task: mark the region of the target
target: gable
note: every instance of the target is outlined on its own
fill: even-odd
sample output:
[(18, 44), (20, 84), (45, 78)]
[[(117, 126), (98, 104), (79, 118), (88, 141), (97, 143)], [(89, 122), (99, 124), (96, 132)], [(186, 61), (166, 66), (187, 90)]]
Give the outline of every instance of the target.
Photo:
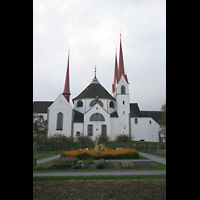
[(110, 118), (110, 114), (103, 108), (97, 103), (95, 105), (88, 110), (85, 114), (85, 116), (90, 116), (95, 113), (99, 113), (105, 116), (106, 115), (108, 115)]
[(67, 100), (62, 93), (61, 93), (51, 105), (48, 109), (73, 109), (69, 102)]

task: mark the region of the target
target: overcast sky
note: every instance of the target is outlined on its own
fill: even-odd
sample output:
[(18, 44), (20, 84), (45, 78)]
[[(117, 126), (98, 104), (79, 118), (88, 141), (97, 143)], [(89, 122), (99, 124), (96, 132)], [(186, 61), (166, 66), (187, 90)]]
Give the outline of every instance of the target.
[(114, 77), (115, 55), (115, 47), (117, 47), (118, 61), (119, 57), (120, 29), (121, 30), (122, 44), (125, 72), (129, 80), (130, 102), (137, 103), (141, 111), (150, 110), (159, 111), (166, 98), (166, 0), (55, 0), (33, 0), (33, 101), (53, 101), (63, 92), (66, 74), (68, 51), (70, 48), (70, 54), (69, 63), (71, 100), (78, 95), (89, 85), (94, 76), (94, 65), (97, 64), (97, 77), (99, 81), (106, 90), (112, 94), (112, 85)]

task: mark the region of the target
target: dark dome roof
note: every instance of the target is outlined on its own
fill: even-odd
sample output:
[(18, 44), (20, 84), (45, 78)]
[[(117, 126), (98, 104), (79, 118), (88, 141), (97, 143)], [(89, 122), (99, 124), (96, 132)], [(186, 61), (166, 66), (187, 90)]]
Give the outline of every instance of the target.
[(74, 102), (74, 100), (85, 98), (96, 98), (98, 95), (98, 98), (103, 98), (116, 100), (115, 99), (112, 95), (111, 97), (110, 93), (99, 83), (92, 83), (86, 87), (78, 96), (71, 100)]

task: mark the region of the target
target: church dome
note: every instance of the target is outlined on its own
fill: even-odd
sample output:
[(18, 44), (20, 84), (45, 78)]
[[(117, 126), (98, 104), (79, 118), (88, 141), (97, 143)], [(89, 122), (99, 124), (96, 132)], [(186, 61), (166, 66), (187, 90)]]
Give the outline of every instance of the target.
[(103, 99), (110, 99), (114, 100), (116, 99), (112, 96), (110, 94), (99, 82), (97, 83), (93, 83), (93, 82), (85, 88), (78, 96), (71, 100), (74, 102), (76, 100), (86, 98), (91, 98), (95, 99), (98, 95), (98, 98)]

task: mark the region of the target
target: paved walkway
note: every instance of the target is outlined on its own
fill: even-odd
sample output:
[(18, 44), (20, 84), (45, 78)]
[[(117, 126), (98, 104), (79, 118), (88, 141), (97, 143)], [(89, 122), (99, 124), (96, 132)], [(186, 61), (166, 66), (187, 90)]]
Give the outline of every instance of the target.
[(54, 156), (42, 159), (36, 161), (37, 163), (38, 164), (46, 162), (57, 158), (60, 158), (60, 154), (55, 156)]
[(166, 164), (166, 158), (163, 158), (158, 156), (152, 155), (147, 153), (139, 152), (139, 155), (143, 156), (150, 159), (151, 161), (155, 161), (163, 164)]
[(166, 175), (166, 170), (142, 170), (140, 171), (96, 171), (74, 172), (43, 172), (33, 173), (33, 177), (46, 176), (88, 176), (105, 175)]
[[(90, 171), (80, 172), (82, 171), (76, 172), (35, 172), (33, 173), (33, 177), (44, 176), (86, 176), (105, 175), (166, 175), (166, 170), (139, 170), (137, 171)], [(156, 156), (140, 152), (139, 153), (140, 155), (145, 157), (150, 159), (148, 160), (128, 160), (131, 161), (155, 161), (159, 162), (163, 164), (166, 164), (166, 160), (167, 159)], [(37, 163), (43, 163), (60, 157), (60, 155), (56, 155), (56, 156), (51, 157), (38, 160)], [(122, 160), (109, 160), (112, 162), (120, 161)]]

